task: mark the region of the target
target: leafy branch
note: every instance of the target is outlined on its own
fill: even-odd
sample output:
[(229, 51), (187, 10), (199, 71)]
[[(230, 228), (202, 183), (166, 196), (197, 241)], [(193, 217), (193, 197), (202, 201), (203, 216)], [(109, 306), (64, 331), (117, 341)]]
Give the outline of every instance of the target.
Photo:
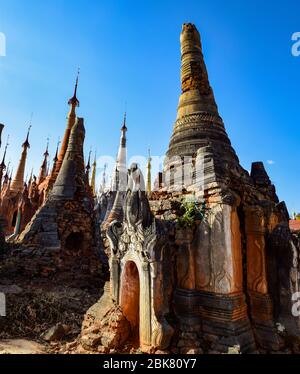
[(179, 226), (183, 228), (193, 228), (197, 222), (201, 222), (204, 218), (207, 210), (206, 203), (205, 201), (201, 203), (194, 199), (193, 200), (183, 199), (180, 208), (180, 215), (177, 222), (178, 222)]

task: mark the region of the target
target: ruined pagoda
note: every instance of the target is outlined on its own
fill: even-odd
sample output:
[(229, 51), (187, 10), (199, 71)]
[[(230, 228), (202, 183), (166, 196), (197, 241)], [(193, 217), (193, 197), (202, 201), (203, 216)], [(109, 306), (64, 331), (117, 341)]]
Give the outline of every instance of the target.
[(44, 205), (40, 208), (25, 229), (19, 236), (16, 242), (23, 248), (26, 248), (43, 257), (47, 258), (52, 267), (53, 271), (67, 269), (81, 269), (84, 265), (90, 273), (98, 271), (101, 266), (97, 253), (95, 234), (96, 226), (93, 210), (94, 207), (90, 192), (90, 188), (86, 179), (83, 150), (85, 134), (84, 122), (83, 118), (77, 118), (75, 123), (71, 130), (66, 153), (57, 177), (56, 181), (50, 194)]
[[(134, 339), (143, 352), (165, 351), (169, 353), (226, 353), (236, 346), (241, 353), (278, 352), (289, 344), (277, 330), (278, 323), (283, 327), (287, 335), (300, 338), (300, 318), (292, 315), (292, 296), (299, 288), (299, 249), (294, 244), (289, 227), (289, 218), (284, 202), (279, 202), (275, 189), (261, 161), (253, 163), (250, 174), (242, 167), (226, 133), (223, 121), (219, 114), (204, 62), (200, 36), (194, 24), (183, 24), (180, 38), (181, 46), (181, 77), (182, 91), (179, 101), (176, 120), (165, 162), (161, 189), (146, 195), (141, 184), (141, 173), (137, 165), (131, 165), (125, 200), (118, 207), (123, 214), (116, 214), (107, 227), (107, 234), (110, 244), (110, 263), (111, 277), (109, 287), (99, 303), (88, 312), (87, 316), (98, 324), (97, 317), (111, 299), (111, 313), (121, 310), (124, 319), (120, 316), (113, 330), (107, 325), (99, 333), (99, 339), (106, 348), (116, 349), (129, 340)], [(83, 330), (83, 340), (88, 341)], [(126, 322), (130, 324), (124, 333)]]
[[(249, 352), (261, 348), (279, 350), (283, 341), (277, 334), (275, 322), (279, 320), (290, 327), (290, 331), (299, 335), (299, 321), (288, 315), (288, 309), (292, 304), (286, 297), (271, 299), (277, 291), (273, 290), (275, 279), (283, 295), (292, 295), (298, 282), (287, 287), (285, 281), (294, 265), (291, 260), (285, 268), (280, 270), (280, 253), (285, 247), (292, 256), (294, 249), (288, 227), (288, 215), (284, 202), (279, 203), (274, 186), (271, 182), (262, 163), (258, 162), (253, 163), (250, 175), (241, 165), (228, 137), (213, 94), (203, 56), (199, 32), (193, 24), (184, 24), (180, 35), (181, 49), (181, 85), (182, 91), (179, 101), (177, 116), (168, 150), (164, 169), (165, 189), (170, 192), (177, 190), (206, 206), (205, 216), (200, 225), (196, 225), (190, 238), (188, 232), (182, 236), (181, 230), (177, 230), (175, 241), (183, 255), (177, 255), (178, 265), (176, 276), (178, 283), (174, 296), (175, 314), (180, 318), (196, 318), (195, 308), (199, 308), (199, 322), (202, 326), (201, 336), (206, 340), (212, 335), (218, 336), (219, 340), (215, 346), (219, 351), (226, 350), (226, 346), (238, 344), (243, 352)], [(286, 232), (286, 237), (279, 237), (282, 230)], [(193, 305), (192, 309), (186, 305)]]
[(46, 149), (43, 156), (44, 156), (42, 164), (40, 168), (40, 170), (38, 180), (38, 184), (40, 184), (44, 181), (47, 176), (47, 171), (49, 152), (48, 147), (49, 149), (49, 141), (47, 141), (47, 144)]

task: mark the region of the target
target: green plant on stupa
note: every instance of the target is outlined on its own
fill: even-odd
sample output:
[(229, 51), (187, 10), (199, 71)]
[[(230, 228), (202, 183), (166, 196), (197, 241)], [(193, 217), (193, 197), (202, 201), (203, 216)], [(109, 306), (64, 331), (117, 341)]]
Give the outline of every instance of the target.
[(205, 201), (201, 202), (197, 201), (196, 198), (184, 198), (182, 201), (180, 208), (180, 215), (177, 221), (179, 226), (182, 228), (193, 228), (196, 224), (197, 222), (201, 222), (204, 218), (207, 210), (206, 203)]

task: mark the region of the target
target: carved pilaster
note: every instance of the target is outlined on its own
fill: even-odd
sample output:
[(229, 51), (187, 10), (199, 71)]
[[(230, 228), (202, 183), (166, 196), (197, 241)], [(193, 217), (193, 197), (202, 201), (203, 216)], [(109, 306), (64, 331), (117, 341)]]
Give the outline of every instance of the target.
[(210, 206), (209, 214), (206, 220), (201, 223), (196, 233), (196, 237), (193, 243), (195, 256), (196, 270), (196, 289), (207, 292), (214, 292), (218, 294), (229, 294), (242, 292), (242, 264), (241, 241), (239, 222), (238, 216), (234, 207), (227, 204), (215, 204)]
[(192, 229), (178, 229), (176, 232), (176, 243), (179, 247), (177, 261), (177, 270), (179, 287), (185, 289), (190, 289), (192, 290), (196, 288), (196, 278), (195, 259), (195, 255), (193, 245), (194, 233)]
[(247, 245), (247, 286), (250, 305), (250, 313), (253, 323), (256, 340), (261, 347), (272, 350), (280, 350), (282, 343), (281, 338), (278, 336), (273, 319), (273, 303), (271, 297), (268, 292), (267, 271), (266, 246), (265, 242), (266, 228), (266, 222), (263, 209), (259, 207), (249, 207), (245, 210)]
[(150, 267), (148, 263), (143, 263), (142, 267), (142, 271), (140, 275), (141, 282), (140, 297), (140, 343), (142, 350), (146, 352), (150, 349), (151, 345), (151, 296), (150, 283), (151, 285), (150, 278)]
[(110, 275), (111, 279), (110, 284), (110, 289), (111, 295), (114, 301), (115, 301), (119, 303), (120, 294), (119, 296), (120, 284), (120, 261), (116, 257), (112, 257), (110, 262)]
[(246, 208), (246, 224), (247, 246), (247, 287), (249, 291), (251, 291), (263, 294), (267, 294), (268, 292), (266, 264), (265, 231), (266, 233), (264, 214), (262, 208), (257, 207)]

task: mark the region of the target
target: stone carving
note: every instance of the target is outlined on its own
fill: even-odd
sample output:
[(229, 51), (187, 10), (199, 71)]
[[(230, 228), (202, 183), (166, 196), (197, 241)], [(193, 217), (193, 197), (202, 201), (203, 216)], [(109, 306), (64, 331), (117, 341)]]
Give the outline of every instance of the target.
[[(155, 286), (159, 282), (164, 283), (163, 274), (160, 269), (162, 265), (162, 247), (159, 243), (162, 239), (160, 230), (150, 210), (149, 203), (144, 188), (143, 176), (137, 165), (133, 164), (130, 168), (124, 210), (124, 218), (122, 222), (115, 221), (110, 225), (107, 233), (111, 247), (111, 259), (110, 257), (112, 297), (122, 306), (125, 292), (127, 296), (123, 311), (129, 319), (133, 319), (133, 307), (128, 299), (133, 297), (137, 299), (139, 304), (139, 318), (140, 344), (143, 350), (148, 351), (155, 348), (164, 349), (169, 345), (173, 330), (165, 320), (164, 313), (168, 312), (168, 308)], [(136, 286), (133, 282), (129, 295), (127, 288), (127, 284), (134, 275), (127, 270), (130, 263), (137, 273), (138, 295), (133, 296), (132, 289)], [(155, 306), (153, 300), (161, 300), (161, 305)], [(165, 292), (163, 287), (159, 287), (160, 291)]]
[(179, 119), (175, 122), (175, 126), (178, 127), (188, 124), (196, 124), (200, 122), (208, 122), (212, 124), (223, 126), (224, 126), (224, 124), (222, 118), (210, 113), (201, 112), (194, 114), (190, 114), (186, 116)]

